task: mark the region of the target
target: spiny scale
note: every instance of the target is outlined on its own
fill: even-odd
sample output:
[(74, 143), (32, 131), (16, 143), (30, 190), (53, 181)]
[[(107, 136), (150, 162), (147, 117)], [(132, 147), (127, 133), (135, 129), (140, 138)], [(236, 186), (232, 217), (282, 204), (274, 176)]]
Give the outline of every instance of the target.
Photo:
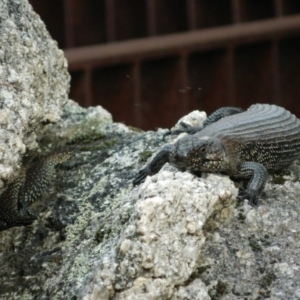
[(73, 153), (73, 151), (66, 150), (61, 152), (59, 151), (54, 152), (46, 156), (40, 158), (30, 166), (26, 173), (26, 180), (24, 184), (21, 189), (20, 196), (22, 200), (27, 205), (37, 200), (41, 196), (48, 184), (50, 179), (55, 175), (55, 168), (57, 165), (69, 160), (69, 159)]

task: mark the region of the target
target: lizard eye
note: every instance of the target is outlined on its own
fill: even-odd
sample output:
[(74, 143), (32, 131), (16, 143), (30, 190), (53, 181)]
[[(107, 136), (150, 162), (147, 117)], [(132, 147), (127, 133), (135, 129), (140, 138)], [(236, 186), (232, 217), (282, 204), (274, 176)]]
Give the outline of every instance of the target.
[(206, 150), (206, 146), (201, 146), (203, 147), (200, 147), (199, 151), (200, 153), (204, 153)]

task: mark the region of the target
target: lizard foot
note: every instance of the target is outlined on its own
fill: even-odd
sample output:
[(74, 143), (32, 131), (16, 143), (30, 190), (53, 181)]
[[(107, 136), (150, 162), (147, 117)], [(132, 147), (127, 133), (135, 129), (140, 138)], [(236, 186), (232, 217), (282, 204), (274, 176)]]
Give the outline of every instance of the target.
[(149, 171), (147, 167), (143, 168), (145, 169), (140, 170), (137, 176), (133, 181), (133, 184), (134, 186), (139, 184), (145, 181), (145, 178), (149, 175), (151, 175), (151, 173), (149, 173)]
[(28, 207), (23, 207), (17, 212), (13, 215), (8, 216), (8, 218), (4, 218), (7, 220), (0, 220), (0, 231), (3, 230), (16, 226), (24, 226), (29, 225), (34, 221), (38, 218), (37, 217), (35, 213)]
[(239, 191), (237, 198), (239, 202), (241, 202), (247, 199), (248, 200), (250, 205), (255, 206), (257, 206), (259, 204), (258, 193), (257, 191), (250, 189), (248, 189), (240, 188)]

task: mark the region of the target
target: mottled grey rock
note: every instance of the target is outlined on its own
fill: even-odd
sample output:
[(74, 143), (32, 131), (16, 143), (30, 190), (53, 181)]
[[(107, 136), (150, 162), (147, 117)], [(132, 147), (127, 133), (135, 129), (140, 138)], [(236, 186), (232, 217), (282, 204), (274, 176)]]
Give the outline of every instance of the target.
[(62, 145), (79, 142), (83, 140), (91, 140), (101, 138), (103, 134), (103, 126), (112, 123), (112, 118), (111, 114), (100, 106), (92, 107), (86, 109), (82, 107), (77, 103), (69, 99), (63, 109), (63, 114), (59, 123), (46, 126), (38, 133), (38, 139), (39, 143), (48, 145), (49, 148), (57, 147)]
[(206, 112), (196, 110), (191, 112), (188, 115), (184, 116), (180, 119), (178, 121), (175, 125), (171, 130), (182, 129), (182, 124), (183, 124), (194, 127), (202, 126), (203, 123), (207, 117), (207, 116)]
[(211, 299), (208, 293), (208, 288), (201, 280), (196, 278), (197, 279), (193, 280), (190, 284), (178, 286), (177, 289), (171, 299), (174, 300), (182, 300), (186, 299), (193, 300), (200, 300), (198, 299), (205, 300), (209, 300)]
[(39, 130), (42, 123), (56, 122), (60, 119), (61, 109), (67, 100), (67, 96), (69, 88), (69, 75), (67, 71), (67, 63), (63, 53), (57, 46), (56, 42), (52, 40), (43, 23), (26, 0), (0, 0), (0, 7), (0, 131), (1, 138), (0, 145), (0, 189), (3, 185), (3, 180), (6, 181), (17, 174), (20, 167), (20, 159), (27, 149), (32, 149), (36, 147), (36, 134)]

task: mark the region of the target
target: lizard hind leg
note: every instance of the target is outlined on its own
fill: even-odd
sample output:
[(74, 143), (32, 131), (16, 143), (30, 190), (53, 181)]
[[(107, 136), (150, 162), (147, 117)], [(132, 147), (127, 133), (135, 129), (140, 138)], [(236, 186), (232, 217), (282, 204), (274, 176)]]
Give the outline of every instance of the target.
[(250, 178), (246, 189), (241, 188), (239, 191), (238, 198), (239, 201), (244, 201), (242, 200), (248, 199), (251, 205), (258, 205), (259, 203), (258, 197), (262, 192), (265, 186), (268, 177), (268, 173), (266, 169), (262, 164), (255, 162), (244, 162), (239, 165), (239, 167), (240, 175), (243, 177)]
[(30, 225), (31, 223), (37, 219), (37, 217), (31, 209), (27, 207), (23, 208), (19, 211), (13, 213), (15, 214), (9, 216), (8, 214), (6, 220), (0, 220), (0, 231), (3, 230), (7, 229), (11, 227), (20, 226)]
[(239, 113), (243, 112), (244, 110), (240, 108), (236, 107), (223, 107), (218, 109), (208, 116), (206, 120), (203, 122), (203, 126), (192, 126), (183, 122), (179, 122), (182, 127), (182, 129), (176, 129), (168, 132), (164, 135), (170, 135), (170, 134), (174, 135), (178, 135), (182, 133), (186, 133), (190, 135), (196, 133), (204, 128), (209, 125), (216, 122), (225, 117)]
[(243, 112), (244, 110), (240, 108), (236, 107), (223, 107), (218, 109), (208, 116), (206, 120), (204, 121), (203, 126), (204, 127), (216, 122), (225, 117), (233, 115), (239, 113)]

